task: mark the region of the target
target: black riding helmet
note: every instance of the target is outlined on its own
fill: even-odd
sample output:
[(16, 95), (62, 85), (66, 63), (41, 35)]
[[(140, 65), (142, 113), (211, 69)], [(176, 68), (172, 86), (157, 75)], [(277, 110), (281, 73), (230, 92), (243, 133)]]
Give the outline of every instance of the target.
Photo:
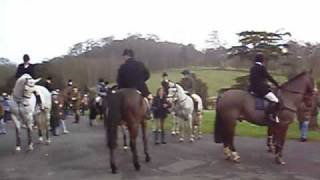
[(186, 69), (182, 71), (181, 74), (186, 75), (191, 74), (191, 71), (187, 69)]
[(134, 53), (132, 49), (125, 49), (123, 52), (122, 56), (125, 56), (134, 57)]
[(163, 72), (162, 75), (162, 77), (167, 77), (168, 76), (167, 72)]
[(263, 54), (261, 53), (257, 53), (259, 54), (256, 54), (255, 58), (255, 62), (258, 62), (263, 63), (265, 59)]

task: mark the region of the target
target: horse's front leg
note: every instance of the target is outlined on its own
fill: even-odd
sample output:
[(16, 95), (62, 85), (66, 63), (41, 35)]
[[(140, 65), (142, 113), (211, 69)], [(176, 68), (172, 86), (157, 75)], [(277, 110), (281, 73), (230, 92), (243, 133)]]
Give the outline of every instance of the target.
[[(145, 120), (141, 123), (142, 134), (142, 138), (144, 146), (145, 160), (146, 162), (150, 162), (151, 159), (148, 152), (148, 142), (146, 133), (147, 123)], [(156, 133), (158, 133), (157, 131)]]
[(279, 124), (274, 127), (275, 143), (275, 155), (276, 155), (275, 159), (276, 163), (282, 165), (286, 164), (284, 160), (283, 162), (282, 155), (283, 147), (285, 143), (285, 140), (288, 128), (288, 125), (283, 125)]
[(32, 123), (28, 123), (27, 125), (27, 129), (28, 141), (28, 150), (31, 151), (34, 149), (33, 145), (32, 130)]
[(17, 117), (16, 116), (12, 114), (11, 117), (14, 122), (15, 126), (16, 136), (16, 151), (21, 151), (21, 122), (17, 120)]
[(275, 153), (275, 149), (274, 138), (274, 134), (273, 130), (274, 131), (272, 126), (268, 126), (267, 135), (267, 146), (268, 152), (273, 153)]
[(178, 127), (179, 131), (179, 135), (180, 139), (179, 137), (179, 142), (183, 142), (184, 141), (185, 129), (185, 125), (186, 123), (184, 119), (176, 117), (178, 118), (175, 120), (180, 121), (182, 122), (179, 122), (179, 127), (178, 125), (179, 129)]

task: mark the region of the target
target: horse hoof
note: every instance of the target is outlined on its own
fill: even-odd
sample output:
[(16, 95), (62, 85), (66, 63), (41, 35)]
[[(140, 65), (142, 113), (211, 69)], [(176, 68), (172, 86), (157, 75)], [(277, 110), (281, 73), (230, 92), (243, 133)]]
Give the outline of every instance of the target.
[(43, 137), (39, 137), (39, 142), (42, 143), (43, 141)]
[(34, 149), (32, 143), (30, 146), (29, 144), (28, 151), (33, 151)]
[(180, 137), (179, 142), (184, 142), (184, 140), (185, 139), (181, 138)]
[(177, 134), (173, 131), (172, 133), (171, 131), (171, 135), (174, 136)]
[(46, 145), (50, 145), (51, 144), (51, 140), (49, 139), (50, 140), (46, 140)]
[(136, 163), (138, 164), (134, 164), (134, 168), (135, 166), (136, 171), (140, 171), (141, 167), (140, 164)]
[(112, 174), (116, 174), (117, 173), (117, 169), (116, 166), (112, 165), (111, 164), (111, 168)]
[(128, 146), (124, 146), (123, 149), (125, 151), (129, 150), (128, 149)]
[(145, 160), (146, 162), (150, 162), (151, 160), (150, 156), (148, 155), (146, 155)]
[(285, 165), (286, 163), (287, 162), (283, 161), (281, 157), (276, 157), (275, 161), (276, 161), (277, 164), (281, 165)]
[(190, 143), (194, 142), (194, 138), (190, 138)]
[(19, 152), (21, 151), (21, 147), (20, 146), (16, 146), (16, 151)]

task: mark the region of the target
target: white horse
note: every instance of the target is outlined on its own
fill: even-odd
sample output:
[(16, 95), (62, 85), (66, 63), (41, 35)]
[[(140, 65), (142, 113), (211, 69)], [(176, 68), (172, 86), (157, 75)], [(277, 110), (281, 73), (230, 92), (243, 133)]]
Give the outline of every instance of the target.
[[(51, 104), (51, 95), (49, 91), (45, 88), (41, 86), (35, 85), (41, 79), (34, 80), (29, 74), (24, 74), (16, 81), (15, 86), (13, 90), (12, 99), (10, 102), (11, 117), (14, 122), (16, 130), (16, 151), (21, 151), (21, 128), (22, 124), (26, 125), (27, 129), (28, 137), (28, 150), (33, 150), (32, 133), (32, 128), (35, 119), (38, 120), (39, 131), (39, 135), (40, 135), (41, 127), (48, 124), (50, 118)], [(33, 92), (37, 92), (40, 96), (44, 110), (40, 110), (39, 108), (36, 108), (36, 98)], [(50, 142), (47, 130), (47, 143), (51, 143)], [(40, 142), (43, 138), (40, 136), (39, 138)]]
[(194, 105), (193, 101), (191, 97), (185, 94), (185, 92), (181, 86), (177, 84), (170, 82), (169, 81), (168, 99), (173, 105), (172, 111), (173, 111), (175, 115), (179, 122), (180, 128), (179, 126), (180, 131), (179, 136), (180, 136), (179, 141), (182, 142), (184, 141), (184, 135), (188, 129), (190, 137), (190, 142), (194, 142), (194, 136), (192, 130), (192, 120), (194, 109)]

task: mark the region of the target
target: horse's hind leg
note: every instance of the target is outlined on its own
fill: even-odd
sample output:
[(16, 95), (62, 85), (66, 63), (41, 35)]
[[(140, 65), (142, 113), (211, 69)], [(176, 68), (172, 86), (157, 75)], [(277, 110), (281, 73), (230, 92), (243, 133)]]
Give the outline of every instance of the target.
[(193, 119), (192, 115), (189, 115), (188, 121), (185, 123), (188, 123), (188, 127), (190, 138), (190, 142), (193, 142), (194, 140), (194, 132)]
[(128, 149), (127, 140), (126, 131), (126, 127), (123, 125), (121, 125), (121, 127), (123, 138), (123, 149), (126, 150)]
[(32, 125), (30, 122), (27, 126), (28, 141), (28, 150), (31, 151), (34, 149), (33, 146), (32, 131)]
[(111, 125), (107, 126), (106, 133), (107, 144), (109, 149), (110, 157), (110, 166), (113, 174), (115, 174), (117, 171), (117, 167), (115, 163), (115, 157), (114, 152), (117, 146), (117, 126), (114, 124), (109, 124)]
[[(128, 127), (130, 135), (130, 146), (133, 157), (133, 163), (136, 170), (139, 171), (141, 167), (139, 163), (137, 151), (136, 144), (136, 140), (138, 131), (138, 127), (136, 125), (132, 125)], [(134, 126), (136, 127), (131, 127)]]
[(142, 134), (142, 138), (144, 146), (145, 160), (146, 162), (150, 162), (151, 159), (148, 152), (148, 142), (146, 132), (147, 125), (146, 121), (143, 121), (141, 124)]
[(235, 127), (236, 123), (235, 121), (231, 122), (230, 121), (227, 123), (225, 123), (224, 130), (225, 131), (224, 140), (225, 154), (229, 156), (234, 162), (239, 163), (240, 161), (240, 157), (236, 151), (234, 144)]

